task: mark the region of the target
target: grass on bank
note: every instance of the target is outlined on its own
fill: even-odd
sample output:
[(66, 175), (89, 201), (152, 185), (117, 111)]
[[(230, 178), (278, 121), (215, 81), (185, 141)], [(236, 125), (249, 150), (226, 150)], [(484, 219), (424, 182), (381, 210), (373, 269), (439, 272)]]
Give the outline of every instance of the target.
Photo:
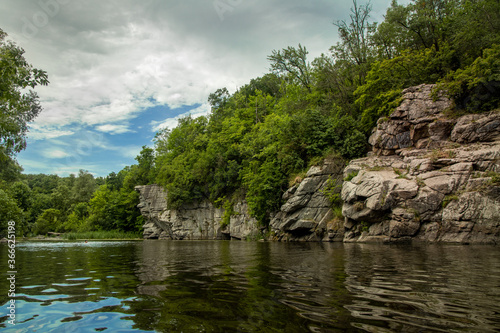
[(71, 240), (75, 240), (102, 239), (100, 240), (107, 239), (142, 239), (142, 234), (140, 233), (117, 231), (93, 231), (89, 232), (76, 232), (66, 233), (60, 236), (64, 239)]

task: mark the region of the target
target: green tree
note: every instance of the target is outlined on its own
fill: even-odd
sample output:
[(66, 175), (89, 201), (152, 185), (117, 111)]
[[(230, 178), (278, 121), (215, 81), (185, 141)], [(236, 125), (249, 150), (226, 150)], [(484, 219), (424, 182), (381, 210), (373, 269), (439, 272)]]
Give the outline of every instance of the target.
[(455, 14), (449, 20), (446, 28), (450, 32), (449, 43), (456, 50), (455, 57), (459, 68), (463, 68), (471, 64), (476, 58), (481, 57), (484, 50), (491, 47), (496, 44), (500, 44), (500, 2), (497, 0), (477, 0), (475, 1), (465, 1), (455, 10)]
[[(142, 217), (138, 208), (139, 196), (137, 192), (123, 188), (120, 190), (112, 190), (106, 185), (102, 185), (94, 194), (86, 207), (81, 206), (74, 210), (75, 217), (71, 217), (72, 224), (79, 224), (80, 231), (103, 230), (139, 231), (143, 223)], [(88, 213), (88, 217), (84, 223), (79, 223), (82, 221)]]
[(92, 174), (87, 171), (83, 170), (79, 170), (78, 176), (74, 180), (70, 195), (73, 203), (80, 202), (88, 202), (97, 188), (96, 180)]
[(4, 147), (0, 147), (0, 187), (3, 182), (9, 183), (17, 180), (21, 178), (22, 167), (18, 164), (16, 160), (6, 154), (6, 151)]
[(154, 162), (155, 158), (154, 153), (154, 149), (150, 148), (146, 146), (142, 146), (142, 149), (139, 155), (135, 158), (138, 163), (138, 171), (137, 179), (138, 185), (144, 185), (151, 184), (154, 178)]
[(269, 95), (273, 97), (276, 97), (280, 95), (281, 86), (281, 82), (280, 77), (273, 73), (268, 73), (259, 78), (251, 79), (250, 82), (239, 89), (239, 92), (245, 96), (247, 100), (251, 96), (255, 96), (257, 91), (261, 91), (265, 95)]
[(46, 234), (50, 232), (60, 231), (61, 229), (63, 220), (61, 218), (62, 216), (62, 212), (56, 209), (51, 208), (43, 211), (43, 213), (38, 217), (36, 222), (34, 226), (34, 232), (37, 234)]
[(376, 23), (369, 23), (370, 13), (372, 8), (370, 3), (363, 5), (358, 5), (356, 0), (353, 0), (353, 7), (351, 8), (350, 21), (341, 20), (334, 23), (338, 30), (341, 41), (334, 47), (332, 49), (337, 59), (346, 60), (359, 66), (369, 63), (372, 50), (370, 44), (372, 36), (376, 28)]
[[(393, 0), (391, 6), (387, 11), (386, 18), (381, 28), (378, 32), (377, 39), (384, 47), (387, 54), (404, 50), (409, 48), (414, 50), (430, 48), (432, 47), (439, 52), (441, 44), (447, 37), (449, 32), (447, 29), (449, 25), (447, 20), (460, 5), (460, 1), (456, 0), (415, 0), (406, 6), (398, 4), (396, 0)], [(387, 37), (390, 36), (394, 38), (391, 42)], [(390, 49), (395, 49), (391, 53)]]
[(336, 62), (340, 62), (347, 71), (343, 71), (344, 77), (348, 76), (350, 81), (356, 86), (364, 84), (366, 75), (369, 69), (371, 63), (374, 59), (373, 48), (371, 47), (372, 37), (376, 28), (376, 23), (369, 23), (371, 8), (370, 2), (364, 5), (358, 5), (356, 0), (353, 0), (353, 7), (351, 8), (350, 21), (347, 22), (343, 20), (333, 23), (338, 29), (339, 36), (341, 40), (336, 46), (333, 46), (330, 50)]
[(451, 98), (455, 101), (455, 108), (472, 112), (488, 111), (500, 107), (500, 45), (494, 45), (492, 48), (484, 50), (484, 55), (478, 58), (469, 66), (451, 73), (440, 81), (437, 89), (443, 91)]
[[(15, 200), (8, 195), (4, 190), (0, 189), (0, 237), (4, 238), (7, 234), (7, 222), (12, 221), (19, 223), (23, 220), (23, 215), (22, 211), (18, 206)], [(18, 227), (18, 233), (20, 230)]]
[(305, 47), (299, 44), (298, 48), (290, 47), (277, 51), (273, 50), (271, 55), (267, 57), (271, 64), (271, 70), (278, 75), (283, 75), (288, 78), (293, 82), (296, 81), (303, 85), (311, 93), (311, 70), (310, 65), (307, 61), (307, 56), (308, 52)]
[(40, 112), (41, 108), (37, 94), (32, 89), (39, 85), (47, 85), (48, 81), (46, 72), (32, 67), (23, 56), (24, 50), (12, 42), (5, 39), (7, 35), (4, 31), (0, 29), (0, 139), (0, 154), (9, 155), (19, 152), (26, 147), (26, 134), (28, 130), (28, 123), (34, 119)]
[(26, 183), (21, 181), (17, 181), (9, 186), (9, 192), (11, 193), (11, 197), (16, 200), (17, 204), (19, 208), (26, 212), (31, 208), (32, 200), (32, 195), (31, 190)]

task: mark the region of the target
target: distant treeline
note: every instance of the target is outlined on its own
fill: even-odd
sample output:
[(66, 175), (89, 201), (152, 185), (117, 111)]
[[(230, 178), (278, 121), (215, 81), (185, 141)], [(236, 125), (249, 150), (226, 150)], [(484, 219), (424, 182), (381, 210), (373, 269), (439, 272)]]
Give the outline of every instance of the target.
[[(5, 181), (0, 194), (0, 213), (7, 206), (23, 215), (26, 222), (26, 232), (41, 233), (49, 231), (80, 230), (139, 230), (142, 221), (136, 209), (137, 197), (133, 185), (157, 183), (167, 188), (170, 209), (195, 200), (208, 200), (227, 209), (238, 199), (247, 198), (252, 215), (265, 227), (272, 213), (279, 209), (284, 191), (302, 176), (309, 166), (319, 162), (327, 155), (337, 155), (347, 159), (363, 156), (367, 150), (367, 139), (378, 118), (388, 115), (400, 102), (402, 88), (425, 83), (437, 83), (436, 93), (442, 92), (454, 99), (456, 105), (450, 112), (480, 112), (498, 108), (500, 99), (500, 2), (496, 0), (416, 0), (407, 5), (399, 5), (394, 0), (381, 23), (370, 21), (370, 4), (360, 5), (354, 0), (349, 20), (335, 22), (341, 41), (320, 57), (310, 60), (306, 48), (301, 45), (273, 51), (269, 57), (270, 73), (252, 80), (232, 94), (224, 87), (209, 95), (211, 113), (207, 116), (181, 118), (176, 128), (160, 130), (156, 135), (154, 149), (145, 147), (137, 159), (138, 163), (104, 179), (92, 180), (89, 174), (82, 172), (76, 177), (60, 178), (56, 186), (42, 186), (44, 190), (36, 190), (34, 179), (54, 176), (20, 176), (14, 181)], [(14, 189), (25, 188), (29, 198), (39, 195), (48, 204), (28, 207)], [(63, 200), (56, 199), (60, 193), (72, 193)]]

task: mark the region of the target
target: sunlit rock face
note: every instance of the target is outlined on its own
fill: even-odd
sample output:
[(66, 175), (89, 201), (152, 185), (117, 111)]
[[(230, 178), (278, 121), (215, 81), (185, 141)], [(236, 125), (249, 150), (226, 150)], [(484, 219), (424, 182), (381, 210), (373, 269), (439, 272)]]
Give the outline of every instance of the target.
[(241, 239), (258, 237), (261, 232), (256, 220), (249, 215), (248, 210), (248, 206), (245, 201), (236, 203), (233, 208), (233, 214), (230, 218), (229, 225), (222, 226), (222, 218), (224, 214), (224, 209), (215, 207), (214, 205), (207, 201), (192, 203), (184, 205), (178, 209), (167, 209), (167, 193), (160, 185), (145, 185), (134, 188), (140, 193), (140, 202), (138, 206), (142, 214), (145, 218), (144, 231), (143, 236), (147, 239), (199, 240), (210, 239), (228, 239), (232, 238)]
[(488, 113), (463, 116), (457, 119), (450, 119), (443, 113), (452, 103), (443, 97), (431, 98), (432, 85), (423, 85), (406, 89), (403, 93), (403, 103), (387, 118), (381, 118), (369, 141), (374, 150), (368, 157), (351, 161), (344, 171), (345, 181), (342, 188), (343, 212), (345, 219), (345, 242), (368, 242), (372, 241), (391, 242), (414, 240), (433, 242), (472, 243), (497, 243), (500, 239), (500, 112), (496, 111)]

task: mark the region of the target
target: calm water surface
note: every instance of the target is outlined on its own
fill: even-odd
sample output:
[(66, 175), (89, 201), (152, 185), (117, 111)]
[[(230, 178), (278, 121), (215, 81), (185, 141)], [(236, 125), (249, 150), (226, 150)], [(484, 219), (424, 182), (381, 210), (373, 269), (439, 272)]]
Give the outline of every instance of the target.
[(17, 243), (16, 326), (7, 323), (7, 246), (0, 244), (0, 271), (3, 277), (0, 281), (0, 330), (7, 332), (137, 332), (144, 331), (175, 332), (500, 332), (500, 248), (487, 246), (453, 246), (445, 245), (399, 246), (356, 244), (306, 244), (241, 242), (237, 241), (140, 241), (136, 242), (39, 242)]

